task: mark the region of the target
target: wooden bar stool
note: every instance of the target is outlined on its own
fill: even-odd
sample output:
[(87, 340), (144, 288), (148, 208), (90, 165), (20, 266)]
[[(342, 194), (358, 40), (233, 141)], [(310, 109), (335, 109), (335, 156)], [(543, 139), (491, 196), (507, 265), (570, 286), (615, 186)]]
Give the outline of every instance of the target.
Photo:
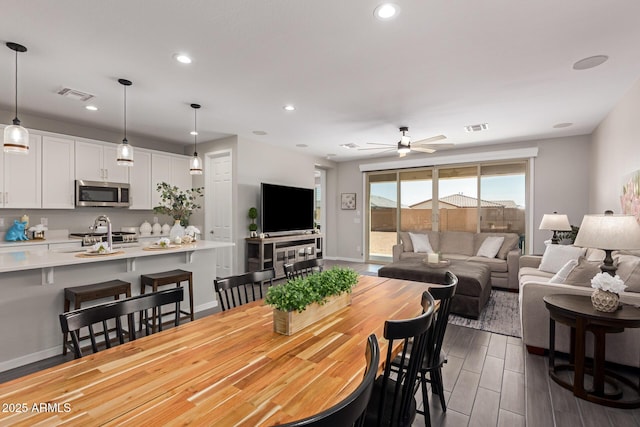
[[(194, 319), (193, 286), (193, 281), (192, 272), (179, 269), (158, 273), (141, 275), (141, 294), (144, 294), (147, 286), (151, 287), (153, 292), (158, 291), (158, 287), (161, 286), (175, 283), (176, 287), (180, 287), (182, 282), (188, 281), (189, 305), (189, 311), (180, 310), (180, 313), (186, 315), (181, 317), (181, 319), (189, 318), (192, 322)], [(156, 312), (154, 308), (152, 324), (153, 326), (153, 333), (156, 333)]]
[[(74, 310), (81, 308), (82, 302), (92, 301), (113, 296), (116, 301), (123, 293), (127, 298), (131, 296), (131, 283), (120, 280), (113, 280), (105, 282), (74, 287), (64, 288), (64, 312), (70, 311), (71, 302), (74, 301)], [(68, 334), (63, 334), (63, 355), (67, 355)]]

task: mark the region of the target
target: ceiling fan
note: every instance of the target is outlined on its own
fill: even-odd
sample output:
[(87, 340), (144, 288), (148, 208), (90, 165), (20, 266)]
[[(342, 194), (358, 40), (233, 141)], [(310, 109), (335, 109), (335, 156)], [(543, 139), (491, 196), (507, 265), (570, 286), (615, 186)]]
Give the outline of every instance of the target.
[(368, 143), (370, 145), (376, 145), (381, 147), (365, 148), (361, 148), (358, 150), (385, 150), (380, 153), (395, 151), (399, 154), (399, 157), (403, 157), (412, 152), (421, 152), (430, 154), (435, 152), (439, 148), (454, 146), (450, 143), (441, 144), (436, 142), (446, 139), (446, 135), (439, 135), (425, 139), (413, 142), (408, 134), (408, 127), (400, 127), (401, 137), (397, 144), (390, 144)]

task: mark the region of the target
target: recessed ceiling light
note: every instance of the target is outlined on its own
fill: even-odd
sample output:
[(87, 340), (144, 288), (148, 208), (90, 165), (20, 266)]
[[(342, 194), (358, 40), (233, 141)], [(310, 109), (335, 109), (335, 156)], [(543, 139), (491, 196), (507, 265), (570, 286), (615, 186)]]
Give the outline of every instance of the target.
[(565, 123), (559, 123), (553, 126), (553, 128), (557, 128), (556, 129), (569, 127), (573, 125), (573, 123), (568, 123), (569, 122)]
[(399, 7), (392, 3), (384, 3), (375, 8), (374, 12), (374, 16), (380, 20), (388, 20), (393, 18), (397, 16), (399, 12)]
[(267, 132), (259, 130), (256, 130), (252, 132), (253, 134), (261, 136), (267, 135)]
[(573, 70), (584, 70), (596, 67), (608, 60), (608, 56), (604, 55), (595, 55), (597, 56), (588, 57), (580, 60), (573, 64)]
[(188, 56), (185, 54), (175, 54), (174, 57), (174, 59), (181, 63), (186, 64), (190, 64), (192, 61), (192, 59)]
[(306, 144), (296, 144), (296, 147), (302, 148), (306, 148), (309, 146)]
[(93, 105), (88, 105), (84, 107), (86, 108), (85, 109), (89, 110), (90, 111), (97, 111), (98, 109), (99, 108)]
[(283, 109), (287, 111), (294, 111), (296, 109), (295, 106), (291, 105), (287, 105), (283, 106)]
[(483, 131), (488, 129), (488, 124), (486, 123), (481, 123), (483, 124), (468, 125), (464, 127), (465, 131), (468, 132), (476, 132)]
[(191, 130), (190, 135), (197, 136), (198, 134), (198, 132), (196, 131), (192, 131)]

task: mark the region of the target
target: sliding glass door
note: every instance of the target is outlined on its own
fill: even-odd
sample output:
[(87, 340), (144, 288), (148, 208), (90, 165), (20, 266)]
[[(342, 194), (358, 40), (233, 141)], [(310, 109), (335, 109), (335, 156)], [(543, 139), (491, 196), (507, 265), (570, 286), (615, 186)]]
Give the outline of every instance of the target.
[(368, 174), (367, 184), (368, 192), (368, 235), (366, 241), (366, 259), (372, 261), (384, 261), (392, 257), (392, 246), (396, 244), (397, 240), (398, 194), (397, 171), (385, 173), (372, 173)]
[(437, 213), (438, 227), (434, 229), (441, 231), (467, 231), (476, 232), (478, 227), (478, 166), (467, 166), (463, 167), (442, 168), (438, 170), (438, 196)]

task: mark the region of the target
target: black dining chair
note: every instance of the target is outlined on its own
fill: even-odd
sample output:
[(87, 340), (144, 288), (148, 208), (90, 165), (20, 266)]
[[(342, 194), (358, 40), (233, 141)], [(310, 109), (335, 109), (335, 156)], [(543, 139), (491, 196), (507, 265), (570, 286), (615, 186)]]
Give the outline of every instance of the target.
[(272, 286), (275, 275), (275, 271), (273, 267), (265, 270), (256, 271), (214, 280), (214, 289), (217, 294), (222, 310), (223, 311), (263, 298), (263, 286), (266, 281), (268, 287)]
[(363, 380), (357, 388), (348, 396), (342, 401), (330, 408), (322, 412), (304, 419), (281, 425), (288, 427), (323, 427), (364, 426), (364, 414), (369, 402), (379, 363), (380, 353), (378, 342), (375, 334), (371, 334), (368, 338), (365, 356), (367, 364)]
[[(384, 336), (388, 343), (384, 372), (376, 381), (366, 413), (365, 426), (406, 427), (411, 425), (415, 418), (417, 407), (414, 388), (427, 344), (435, 303), (433, 298), (426, 290), (422, 296), (421, 302), (423, 313), (416, 318), (397, 320), (386, 320), (384, 327)], [(397, 375), (395, 379), (391, 377), (391, 364), (394, 359), (394, 349), (400, 340), (403, 348), (398, 356), (402, 366), (407, 366), (402, 375)]]
[(323, 258), (311, 258), (313, 259), (304, 260), (293, 263), (284, 264), (284, 269), (287, 279), (302, 278), (307, 277), (308, 275), (323, 271), (324, 263)]
[[(89, 332), (88, 337), (91, 343), (91, 350), (95, 353), (102, 349), (102, 344), (106, 348), (110, 348), (115, 344), (124, 344), (126, 335), (131, 342), (137, 338), (135, 316), (137, 312), (141, 318), (141, 324), (146, 325), (144, 330), (146, 335), (150, 335), (152, 331), (151, 322), (153, 316), (150, 312), (156, 311), (161, 319), (162, 313), (162, 307), (170, 304), (175, 306), (175, 326), (179, 326), (179, 306), (184, 297), (182, 287), (169, 289), (105, 303), (63, 313), (59, 315), (63, 335), (70, 334), (71, 338), (71, 349), (77, 359), (83, 357), (80, 335), (81, 328), (87, 327)], [(108, 325), (109, 320), (115, 323), (115, 336), (111, 337)], [(123, 326), (123, 317), (126, 317), (126, 330)], [(103, 335), (103, 341), (99, 342), (97, 337)], [(162, 331), (162, 322), (158, 328)], [(95, 325), (101, 326), (96, 330)]]

